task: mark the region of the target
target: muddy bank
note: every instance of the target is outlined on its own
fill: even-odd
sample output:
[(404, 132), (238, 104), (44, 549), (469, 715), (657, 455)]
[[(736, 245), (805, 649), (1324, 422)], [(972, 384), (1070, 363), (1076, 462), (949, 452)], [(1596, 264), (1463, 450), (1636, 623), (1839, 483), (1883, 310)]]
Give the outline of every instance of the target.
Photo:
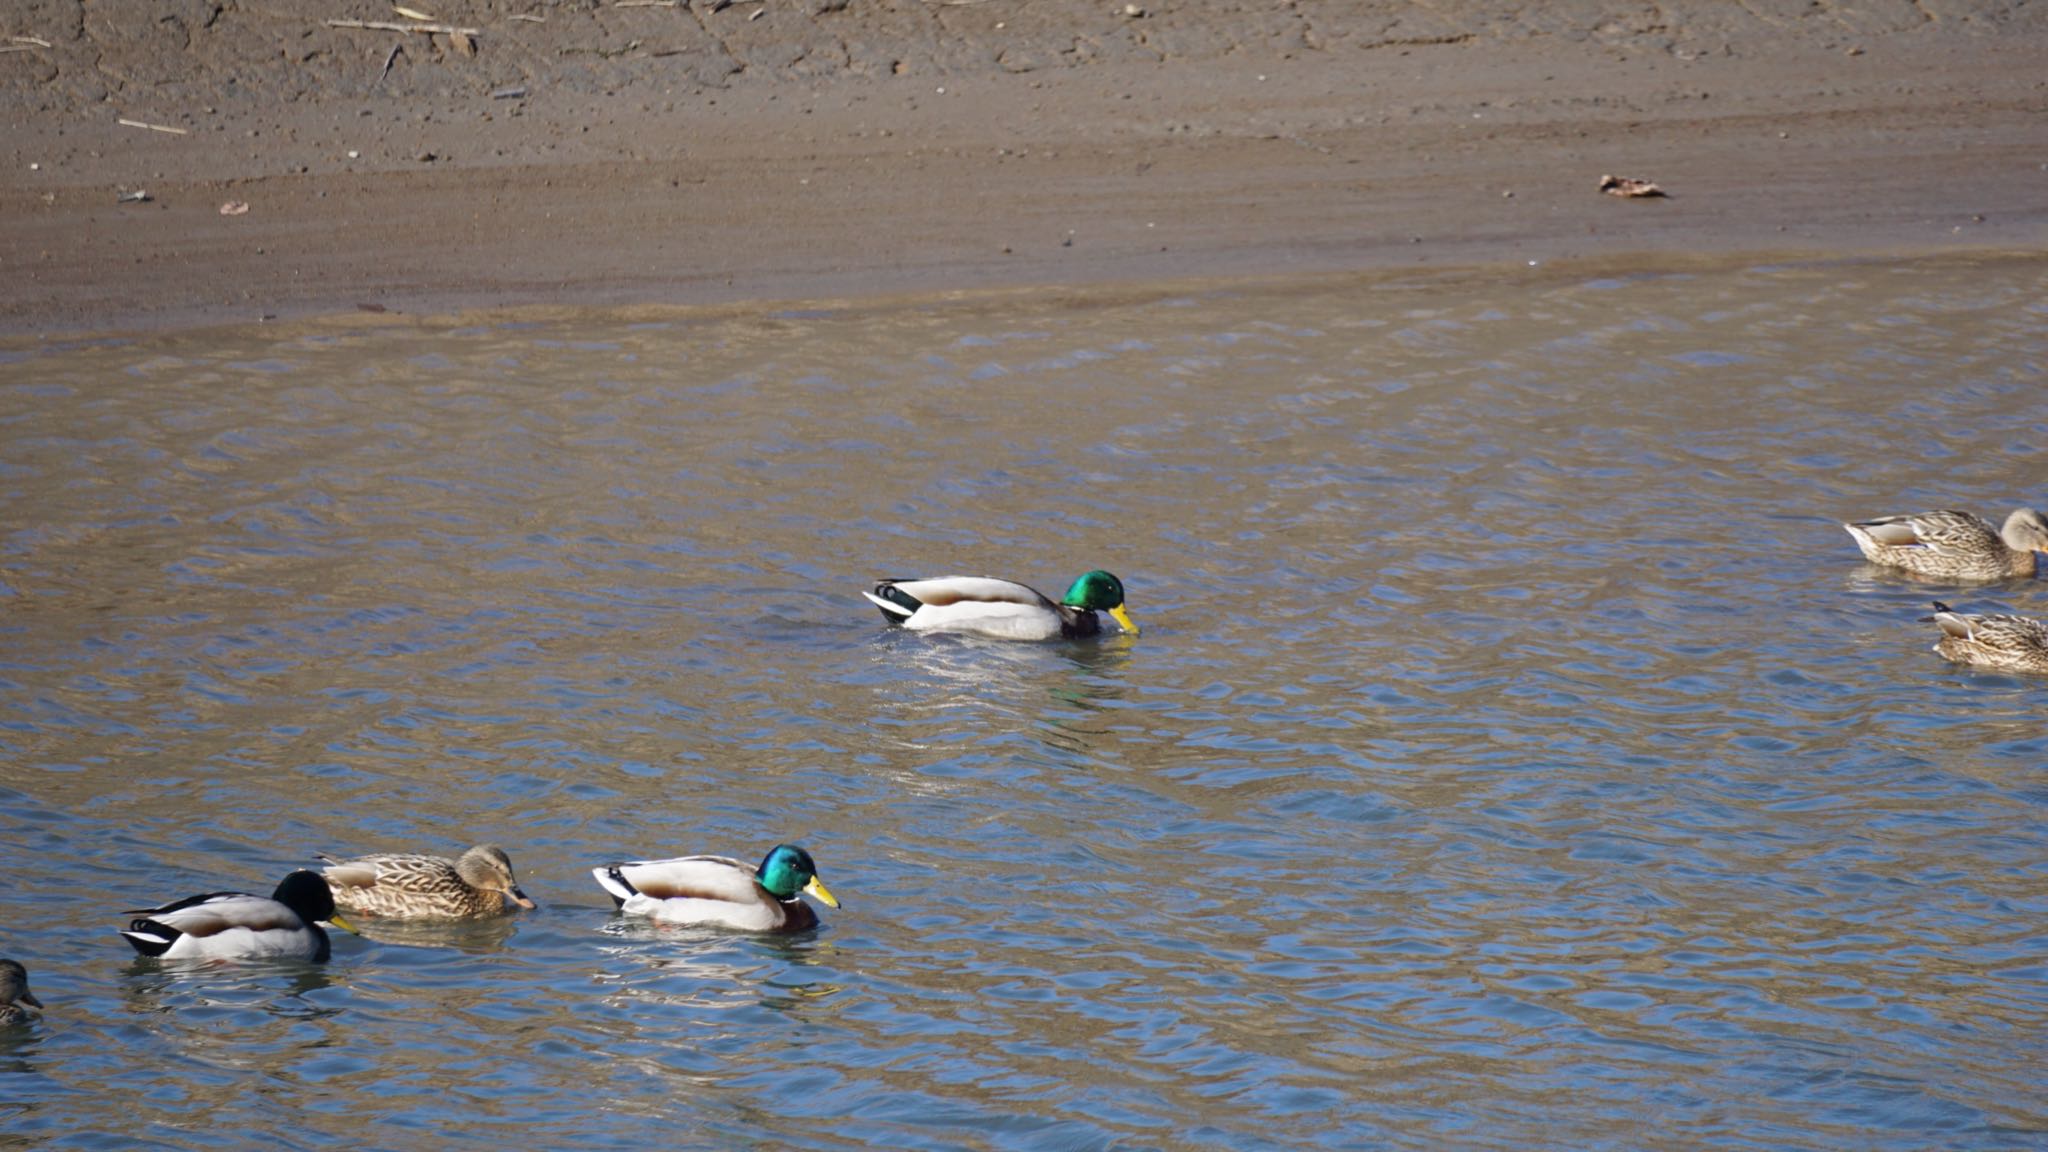
[[(22, 334), (245, 320), (374, 306), (402, 312), (552, 301), (690, 303), (1649, 254), (2037, 247), (2048, 233), (2047, 11), (2017, 3), (1871, 3), (1847, 11), (1793, 2), (1630, 4), (1348, 3), (1135, 5), (1009, 0), (972, 3), (408, 4), (469, 35), (328, 26), (328, 19), (405, 23), (387, 4), (33, 0), (14, 9), (0, 61), (0, 332)], [(1594, 189), (1605, 172), (1656, 178), (1672, 197), (1620, 202)]]

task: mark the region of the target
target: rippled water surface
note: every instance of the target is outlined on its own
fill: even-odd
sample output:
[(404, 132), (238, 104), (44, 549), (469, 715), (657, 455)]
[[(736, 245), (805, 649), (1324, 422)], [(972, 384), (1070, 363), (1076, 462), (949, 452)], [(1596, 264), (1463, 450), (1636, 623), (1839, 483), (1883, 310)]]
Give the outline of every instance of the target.
[[(1943, 589), (1864, 566), (1837, 521), (1888, 512), (2048, 503), (2048, 265), (1990, 262), (1745, 268), (1688, 275), (1337, 283), (1101, 299), (1005, 299), (852, 312), (642, 315), (423, 325), (389, 319), (19, 350), (0, 361), (0, 950), (27, 963), (46, 1018), (0, 1034), (0, 1134), (72, 1148), (1983, 1148), (2048, 1146), (2048, 682), (1953, 668), (1931, 652), (1928, 600), (2048, 614), (2034, 582)], [(338, 940), (329, 965), (191, 969), (133, 960), (119, 911), (221, 886), (264, 890), (317, 851), (454, 850), (500, 840), (541, 910), (488, 926)], [(817, 933), (779, 941), (618, 921), (587, 871), (607, 859), (712, 850), (754, 858), (779, 839), (807, 844), (844, 906)], [(1081, 646), (1009, 646), (893, 634), (856, 593), (875, 576), (994, 571), (1056, 591), (1095, 565), (1123, 576), (1144, 635)]]

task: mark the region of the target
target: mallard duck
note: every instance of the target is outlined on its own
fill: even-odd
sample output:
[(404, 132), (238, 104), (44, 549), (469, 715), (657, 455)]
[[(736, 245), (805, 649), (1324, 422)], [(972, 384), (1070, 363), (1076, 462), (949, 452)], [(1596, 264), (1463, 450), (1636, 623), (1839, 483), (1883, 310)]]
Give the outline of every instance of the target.
[(33, 1019), (35, 1014), (29, 1011), (24, 1005), (39, 1009), (44, 1006), (29, 990), (25, 967), (19, 962), (9, 959), (0, 959), (0, 1027), (26, 1022)]
[(2036, 574), (2036, 553), (2048, 551), (2048, 522), (2033, 508), (2014, 509), (2000, 530), (1972, 513), (1950, 510), (1887, 517), (1844, 525), (1865, 557), (1873, 563), (1899, 567), (1927, 577), (1975, 580), (1995, 580)]
[(346, 860), (320, 855), (330, 865), (324, 871), (336, 905), (349, 913), (398, 918), (472, 918), (498, 915), (506, 911), (506, 899), (526, 910), (537, 907), (519, 887), (507, 854), (498, 845), (486, 844), (472, 847), (455, 860), (426, 854), (373, 854)]
[(141, 955), (166, 958), (327, 960), (330, 952), (329, 938), (318, 922), (323, 920), (345, 929), (353, 930), (336, 911), (329, 884), (318, 872), (296, 869), (281, 881), (269, 898), (235, 891), (203, 894), (153, 908), (127, 913), (136, 917), (123, 934)]
[(619, 911), (672, 923), (723, 927), (760, 932), (798, 932), (817, 927), (818, 919), (811, 907), (797, 896), (807, 892), (835, 909), (841, 905), (817, 878), (813, 858), (801, 847), (781, 843), (768, 852), (758, 869), (735, 859), (705, 855), (610, 864), (592, 870), (597, 882), (610, 893)]
[(1609, 174), (1603, 174), (1600, 179), (1597, 189), (1609, 195), (1624, 198), (1659, 198), (1668, 195), (1656, 182), (1638, 178), (1620, 177)]
[(1944, 634), (1933, 650), (1951, 661), (1987, 667), (2048, 674), (2048, 621), (2007, 614), (1970, 614), (1957, 612), (1945, 603), (1935, 601), (1935, 614), (1921, 619), (1939, 625)]
[(1027, 585), (994, 577), (951, 576), (935, 578), (879, 581), (865, 597), (879, 608), (887, 621), (912, 630), (972, 633), (1001, 639), (1040, 640), (1096, 636), (1102, 629), (1096, 611), (1108, 611), (1123, 631), (1136, 635), (1140, 629), (1124, 608), (1124, 588), (1115, 574), (1096, 569), (1078, 577), (1058, 604)]

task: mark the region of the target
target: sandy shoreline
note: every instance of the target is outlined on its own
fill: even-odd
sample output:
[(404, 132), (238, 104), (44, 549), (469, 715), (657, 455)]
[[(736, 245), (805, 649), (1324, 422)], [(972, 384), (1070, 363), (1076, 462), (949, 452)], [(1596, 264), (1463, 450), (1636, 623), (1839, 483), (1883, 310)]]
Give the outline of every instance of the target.
[[(1868, 4), (1846, 15), (1795, 4), (1682, 3), (1624, 18), (1596, 5), (1549, 4), (1538, 18), (1483, 4), (1190, 4), (1128, 17), (1120, 5), (1030, 2), (588, 7), (540, 3), (427, 10), (480, 32), (473, 56), (446, 37), (323, 27), (323, 18), (394, 19), (379, 5), (36, 3), (5, 35), (35, 39), (0, 57), (0, 336), (158, 328), (379, 308), (405, 313), (530, 304), (697, 304), (1596, 258), (2041, 248), (2048, 234), (2048, 11), (2012, 3)], [(1654, 177), (1674, 193), (1667, 201), (1624, 202), (1596, 193), (1602, 172)], [(120, 125), (121, 117), (185, 130), (182, 135)]]

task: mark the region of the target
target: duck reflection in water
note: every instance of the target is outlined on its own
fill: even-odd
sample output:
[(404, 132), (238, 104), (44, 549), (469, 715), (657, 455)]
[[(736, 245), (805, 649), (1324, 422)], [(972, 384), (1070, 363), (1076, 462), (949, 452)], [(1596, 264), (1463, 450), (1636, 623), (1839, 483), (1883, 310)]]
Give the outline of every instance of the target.
[(810, 970), (833, 971), (839, 949), (812, 935), (757, 935), (742, 937), (698, 931), (635, 917), (606, 924), (603, 932), (621, 942), (602, 950), (614, 963), (613, 971), (597, 976), (598, 983), (610, 986), (612, 994), (638, 1004), (722, 1008), (755, 1005), (777, 1012), (799, 1015), (844, 992), (843, 984), (810, 978)]

